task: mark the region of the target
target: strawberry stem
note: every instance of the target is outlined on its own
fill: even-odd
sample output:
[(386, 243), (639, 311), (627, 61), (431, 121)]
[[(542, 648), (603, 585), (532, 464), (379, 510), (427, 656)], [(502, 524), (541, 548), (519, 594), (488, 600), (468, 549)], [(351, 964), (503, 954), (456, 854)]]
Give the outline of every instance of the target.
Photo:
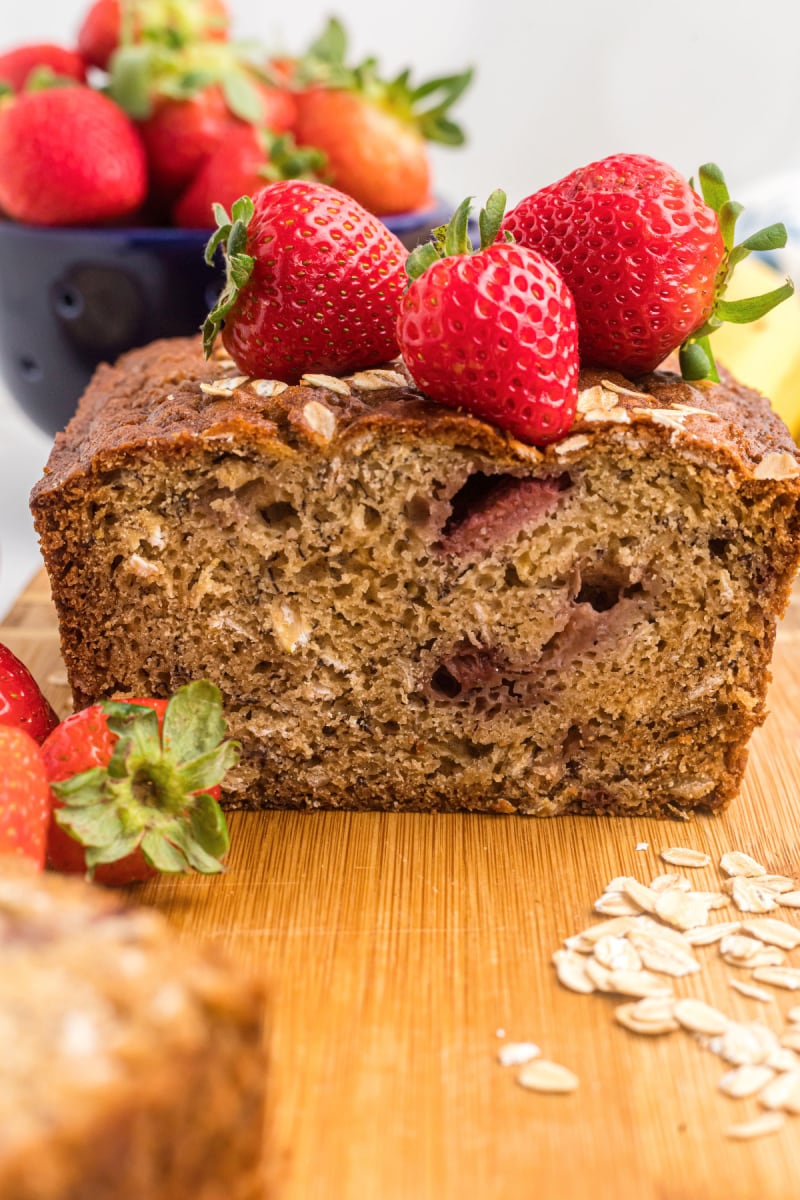
[[(478, 247), (473, 246), (469, 233), (469, 220), (473, 197), (468, 197), (459, 205), (449, 223), (433, 230), (430, 241), (415, 248), (406, 261), (406, 271), (410, 281), (420, 277), (433, 263), (441, 258), (478, 253), (493, 244), (497, 240), (505, 211), (506, 193), (501, 189), (496, 189), (489, 197), (484, 208), (480, 211), (478, 223), (480, 242)], [(510, 235), (506, 233), (506, 240), (512, 240)]]
[(717, 215), (725, 249), (725, 253), (716, 280), (714, 302), (709, 318), (681, 346), (679, 356), (682, 376), (689, 381), (710, 380), (719, 383), (719, 376), (709, 338), (724, 323), (748, 323), (759, 319), (794, 293), (794, 285), (788, 277), (783, 285), (759, 296), (732, 301), (726, 300), (725, 295), (736, 266), (752, 252), (763, 252), (781, 248), (786, 245), (787, 231), (783, 223), (775, 223), (751, 235), (739, 244), (735, 244), (735, 226), (744, 206), (731, 200), (722, 171), (716, 164), (710, 163), (700, 167), (698, 174), (701, 193), (705, 201)]

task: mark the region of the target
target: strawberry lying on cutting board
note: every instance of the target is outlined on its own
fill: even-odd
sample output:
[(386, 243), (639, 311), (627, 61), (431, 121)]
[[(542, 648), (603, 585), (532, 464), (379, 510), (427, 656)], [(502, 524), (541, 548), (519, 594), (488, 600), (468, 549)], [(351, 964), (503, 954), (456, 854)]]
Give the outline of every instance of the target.
[(707, 336), (725, 320), (741, 322), (757, 319), (792, 292), (789, 283), (766, 296), (728, 304), (723, 296), (734, 265), (753, 250), (769, 250), (786, 243), (784, 226), (773, 225), (734, 246), (734, 227), (742, 207), (731, 201), (720, 170), (711, 163), (699, 170), (700, 194), (672, 167), (646, 156), (618, 154), (583, 167), (521, 201), (506, 217), (502, 226), (519, 244), (540, 251), (560, 270), (576, 301), (582, 364), (614, 368), (633, 378), (655, 369), (671, 352), (682, 346), (681, 365), (686, 378), (717, 378)]
[(229, 214), (217, 205), (218, 228), (207, 245), (207, 261), (212, 264), (217, 248), (224, 247), (227, 276), (226, 287), (204, 325), (204, 348), (209, 355), (220, 328), (224, 345), (242, 371), (256, 378), (275, 378), (296, 383), (306, 371), (338, 373), (381, 365), (397, 353), (395, 322), (404, 282), (405, 247), (382, 223), (351, 198), (325, 184), (293, 179), (269, 185), (252, 198), (240, 197)]
[(464, 201), (448, 226), (436, 231), (434, 241), (419, 247), (408, 257), (407, 270), (410, 279), (397, 322), (397, 335), (404, 361), (418, 386), (429, 396), (450, 407), (460, 407), (513, 433), (518, 439), (541, 446), (565, 434), (576, 412), (579, 361), (574, 300), (559, 273), (540, 253), (498, 239), (505, 205), (505, 194), (499, 190), (492, 194), (480, 216), (481, 246), (473, 251), (467, 230), (471, 200)]
[(40, 745), (58, 723), (58, 718), (27, 667), (8, 647), (0, 644), (0, 726), (11, 726), (22, 729)]
[(207, 681), (196, 681), (178, 690), (169, 701), (153, 699), (105, 702), (88, 708), (63, 721), (44, 742), (41, 751), (54, 798), (47, 853), (50, 867), (67, 872), (91, 872), (100, 883), (121, 884), (146, 879), (157, 871), (219, 873), (229, 843), (227, 827), (219, 802), (219, 786), (227, 770), (238, 760), (239, 744), (224, 739), (225, 727), (219, 690)]
[(50, 788), (39, 746), (24, 729), (0, 724), (0, 854), (25, 858), (41, 869), (44, 864), (50, 813)]
[(473, 79), (471, 70), (413, 86), (408, 69), (389, 81), (380, 78), (373, 58), (351, 69), (346, 63), (347, 44), (344, 29), (338, 21), (332, 19), (304, 58), (296, 64), (298, 117), (294, 130), (299, 143), (316, 147), (326, 155), (329, 182), (378, 215), (407, 212), (431, 203), (431, 171), (426, 141), (460, 146), (464, 139), (463, 131), (450, 119), (450, 109)]

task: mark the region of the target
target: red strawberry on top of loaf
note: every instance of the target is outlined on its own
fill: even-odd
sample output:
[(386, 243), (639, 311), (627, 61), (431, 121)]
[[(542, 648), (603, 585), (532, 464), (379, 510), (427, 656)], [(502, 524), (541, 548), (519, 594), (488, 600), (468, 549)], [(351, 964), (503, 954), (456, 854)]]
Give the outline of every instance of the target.
[(572, 423), (577, 405), (578, 355), (575, 304), (560, 274), (540, 253), (497, 239), (505, 204), (505, 193), (496, 191), (480, 214), (481, 246), (474, 252), (467, 233), (470, 200), (463, 201), (448, 228), (437, 231), (434, 242), (417, 248), (410, 257), (406, 268), (412, 281), (404, 297), (397, 325), (398, 338), (406, 365), (418, 386), (430, 397), (452, 407), (460, 407), (513, 433), (519, 439), (539, 446), (561, 437)]
[(714, 303), (715, 286), (725, 249), (717, 215), (677, 171), (665, 164), (643, 155), (618, 154), (583, 167), (521, 201), (507, 216), (502, 226), (522, 245), (539, 251), (558, 267), (576, 299), (582, 365), (602, 365), (635, 377), (655, 368), (709, 317)]
[(204, 326), (204, 344), (208, 355), (223, 321), (222, 342), (241, 370), (251, 376), (297, 382), (305, 372), (341, 373), (380, 365), (397, 355), (396, 318), (405, 279), (406, 250), (394, 234), (350, 197), (326, 185), (310, 181), (290, 180), (269, 185), (252, 198), (244, 196), (233, 205), (231, 218), (219, 204), (215, 208), (219, 227), (207, 246), (207, 261), (212, 264), (217, 247), (224, 245), (228, 284)]
[(133, 123), (111, 100), (87, 87), (79, 85), (20, 94), (0, 109), (0, 209), (15, 220), (40, 225), (85, 225), (131, 215), (145, 199), (147, 178), (144, 149)]

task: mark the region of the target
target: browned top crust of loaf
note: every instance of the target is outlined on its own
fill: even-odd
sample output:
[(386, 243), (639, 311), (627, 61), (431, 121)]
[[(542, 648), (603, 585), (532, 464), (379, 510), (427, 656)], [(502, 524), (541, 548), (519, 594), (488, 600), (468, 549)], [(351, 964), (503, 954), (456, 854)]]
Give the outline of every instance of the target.
[[(241, 436), (274, 449), (283, 446), (288, 454), (308, 448), (323, 452), (363, 436), (426, 434), (491, 453), (517, 456), (524, 461), (539, 461), (543, 453), (464, 412), (433, 403), (414, 388), (400, 363), (338, 379), (322, 375), (305, 375), (302, 384), (290, 387), (279, 381), (254, 381), (240, 375), (233, 361), (221, 351), (205, 362), (199, 338), (162, 340), (124, 355), (116, 365), (100, 367), (65, 432), (57, 436), (44, 477), (33, 491), (32, 502), (95, 470), (111, 468), (139, 449), (184, 450), (198, 441), (225, 441)], [(800, 454), (785, 427), (763, 397), (726, 376), (721, 384), (687, 383), (672, 371), (658, 371), (632, 383), (615, 372), (594, 369), (582, 372), (577, 418), (567, 437), (546, 452), (550, 456), (579, 436), (575, 449), (614, 426), (665, 440), (679, 436), (682, 451), (699, 462), (717, 462), (743, 479), (792, 479), (800, 476)]]

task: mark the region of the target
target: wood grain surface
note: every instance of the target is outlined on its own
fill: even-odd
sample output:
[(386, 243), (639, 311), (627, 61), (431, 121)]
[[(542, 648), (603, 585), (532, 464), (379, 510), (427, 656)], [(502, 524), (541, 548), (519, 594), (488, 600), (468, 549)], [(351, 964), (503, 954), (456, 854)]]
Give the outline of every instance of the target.
[[(780, 1133), (753, 1142), (731, 1142), (723, 1129), (760, 1111), (754, 1100), (729, 1100), (715, 1086), (726, 1066), (685, 1032), (642, 1039), (613, 1023), (614, 997), (574, 995), (557, 984), (549, 958), (565, 936), (591, 923), (591, 903), (612, 876), (630, 873), (645, 882), (667, 868), (658, 857), (659, 848), (678, 844), (706, 850), (715, 865), (726, 848), (748, 851), (777, 873), (800, 873), (800, 603), (795, 602), (780, 629), (768, 721), (754, 737), (743, 794), (726, 814), (685, 823), (599, 818), (531, 819), (469, 815), (298, 813), (233, 814), (230, 868), (222, 879), (160, 879), (135, 897), (164, 911), (181, 933), (221, 940), (234, 957), (268, 979), (271, 998), (269, 1021), (273, 1063), (271, 1139), (279, 1200), (551, 1200), (718, 1200), (786, 1200), (800, 1193), (800, 1117), (790, 1117)], [(46, 580), (40, 575), (22, 596), (0, 630), (2, 639), (27, 661), (63, 713), (69, 702)], [(760, 1019), (779, 1029), (782, 1015), (800, 996), (777, 990), (767, 1005), (734, 992), (729, 981), (748, 974), (724, 965), (713, 947), (698, 950), (704, 971), (676, 984), (678, 994), (702, 996), (739, 1020)], [(502, 1029), (507, 1040), (534, 1040), (547, 1055), (577, 1071), (581, 1084), (573, 1095), (547, 1096), (524, 1090), (496, 1059)], [(721, 873), (713, 866), (690, 873), (695, 887), (718, 887)], [(783, 909), (779, 915), (800, 926), (800, 912)]]

